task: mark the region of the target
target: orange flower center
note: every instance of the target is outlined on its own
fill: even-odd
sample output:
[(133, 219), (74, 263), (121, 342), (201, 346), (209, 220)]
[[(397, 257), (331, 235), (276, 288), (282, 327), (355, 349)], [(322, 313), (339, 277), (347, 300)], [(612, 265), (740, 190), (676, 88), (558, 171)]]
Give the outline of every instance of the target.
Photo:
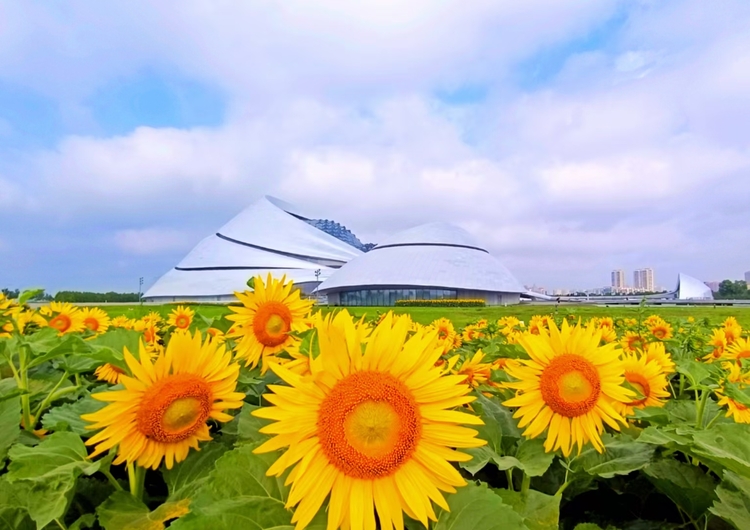
[(411, 457), (421, 437), (421, 417), (416, 400), (405, 385), (390, 374), (372, 371), (364, 371), (351, 374), (338, 382), (322, 403), (318, 415), (318, 434), (324, 454), (332, 464), (347, 476), (368, 480), (390, 475)]
[(188, 315), (180, 314), (175, 319), (175, 326), (178, 328), (182, 329), (186, 329), (190, 326), (191, 320), (189, 316)]
[(639, 348), (643, 348), (644, 344), (644, 341), (642, 337), (638, 336), (632, 336), (627, 338), (627, 342), (628, 346), (631, 350), (635, 350)]
[(164, 443), (174, 443), (187, 439), (205, 422), (211, 411), (213, 400), (212, 390), (204, 379), (194, 374), (175, 374), (167, 377), (157, 382), (146, 391), (141, 401), (137, 415), (137, 428), (147, 438)]
[(270, 347), (278, 346), (282, 344), (287, 340), (289, 332), (291, 328), (292, 315), (290, 310), (285, 304), (275, 301), (270, 301), (259, 306), (253, 320), (253, 329), (256, 339), (265, 346)]
[(67, 331), (71, 326), (72, 322), (69, 316), (64, 314), (59, 314), (52, 318), (49, 322), (49, 326), (61, 332)]
[(155, 331), (153, 328), (149, 327), (144, 330), (144, 339), (148, 342), (153, 342), (155, 338)]
[(92, 331), (97, 331), (99, 328), (100, 323), (99, 323), (98, 319), (97, 319), (93, 317), (89, 317), (84, 320), (85, 327)]
[(449, 331), (445, 328), (440, 327), (438, 333), (438, 339), (442, 341), (446, 339), (449, 335)]
[(656, 327), (652, 329), (652, 333), (655, 337), (659, 339), (663, 339), (667, 334), (667, 330), (664, 328), (660, 327)]
[(625, 378), (644, 398), (625, 403), (626, 405), (636, 407), (644, 404), (648, 400), (651, 391), (649, 383), (647, 379), (640, 373), (625, 371)]
[(543, 371), (540, 378), (540, 385), (543, 401), (555, 412), (566, 417), (575, 417), (585, 414), (594, 408), (599, 398), (601, 391), (601, 384), (599, 375), (594, 365), (583, 357), (573, 354), (564, 354), (553, 359)]

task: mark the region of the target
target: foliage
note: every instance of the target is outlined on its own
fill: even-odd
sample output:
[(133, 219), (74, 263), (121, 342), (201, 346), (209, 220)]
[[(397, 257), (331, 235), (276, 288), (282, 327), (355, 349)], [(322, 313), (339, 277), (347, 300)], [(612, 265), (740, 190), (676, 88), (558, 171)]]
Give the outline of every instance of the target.
[[(739, 326), (750, 323), (750, 315), (724, 308), (659, 309), (675, 333), (661, 342), (650, 331), (654, 321), (647, 307), (623, 308), (550, 307), (555, 313), (532, 318), (540, 306), (511, 308), (447, 307), (432, 302), (430, 307), (409, 309), (416, 328), (446, 314), (465, 338), (445, 347), (444, 369), (464, 377), (474, 388), (474, 401), (464, 410), (483, 419), (476, 429), (486, 446), (466, 450), (473, 458), (455, 465), (468, 483), (446, 498), (450, 511), (435, 506), (434, 530), (480, 529), (583, 530), (614, 528), (750, 528), (750, 425), (728, 414), (725, 396), (741, 411), (750, 402), (748, 360), (729, 354), (729, 344), (716, 356), (711, 334), (727, 325), (722, 321), (733, 312), (739, 316)], [(280, 381), (270, 370), (241, 368), (237, 390), (245, 397), (243, 409), (229, 412), (235, 419), (226, 423), (210, 421), (211, 438), (173, 467), (146, 471), (113, 464), (116, 449), (93, 458), (87, 442), (94, 432), (81, 416), (99, 411), (105, 404), (91, 396), (110, 388), (94, 372), (106, 363), (127, 374), (123, 349), (140, 356), (139, 341), (147, 354), (157, 356), (168, 346), (173, 329), (165, 319), (174, 306), (106, 308), (111, 316), (126, 316), (103, 333), (87, 330), (67, 334), (47, 326), (51, 316), (23, 305), (40, 292), (6, 292), (0, 300), (0, 528), (36, 529), (49, 528), (157, 529), (292, 528), (293, 511), (284, 507), (290, 493), (284, 477), (268, 477), (265, 472), (280, 454), (257, 455), (254, 450), (269, 437), (260, 431), (269, 423), (251, 413), (269, 404), (261, 396)], [(605, 317), (612, 317), (615, 345), (629, 333), (643, 337), (646, 343), (662, 344), (676, 368), (668, 376), (670, 397), (657, 407), (636, 408), (619, 432), (605, 425), (601, 454), (591, 444), (565, 458), (560, 451), (544, 451), (545, 434), (529, 440), (511, 409), (502, 404), (515, 394), (505, 385), (511, 378), (502, 366), (528, 357), (521, 340), (540, 322), (578, 322), (600, 329), (610, 325)], [(196, 305), (190, 331), (212, 329), (231, 350), (235, 346), (225, 308)], [(147, 336), (146, 323), (152, 310), (161, 315), (153, 336)], [(326, 503), (308, 528), (326, 528)], [(301, 334), (302, 353), (315, 357), (307, 332)], [(372, 309), (358, 308), (351, 312), (377, 319)], [(421, 524), (407, 518), (406, 528), (421, 528)], [(288, 352), (279, 354), (284, 361), (296, 360)], [(732, 367), (739, 367), (739, 378), (732, 376)], [(742, 329), (738, 339), (748, 339)]]

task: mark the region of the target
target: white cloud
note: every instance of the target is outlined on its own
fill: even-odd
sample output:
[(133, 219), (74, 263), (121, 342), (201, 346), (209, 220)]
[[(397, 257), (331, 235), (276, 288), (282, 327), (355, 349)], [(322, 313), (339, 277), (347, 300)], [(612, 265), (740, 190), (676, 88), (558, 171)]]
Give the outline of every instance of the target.
[(176, 251), (185, 251), (189, 249), (191, 244), (195, 243), (191, 235), (181, 231), (172, 229), (152, 228), (144, 229), (130, 229), (118, 231), (114, 235), (114, 240), (117, 247), (122, 251), (129, 254), (142, 255), (150, 255), (164, 253), (170, 253)]

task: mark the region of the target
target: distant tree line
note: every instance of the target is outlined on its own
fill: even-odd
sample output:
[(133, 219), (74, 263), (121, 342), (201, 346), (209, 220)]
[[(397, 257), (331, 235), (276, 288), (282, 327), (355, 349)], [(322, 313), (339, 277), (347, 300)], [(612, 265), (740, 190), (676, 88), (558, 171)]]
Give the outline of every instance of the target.
[[(71, 291), (59, 291), (53, 296), (44, 292), (31, 299), (31, 301), (49, 301), (79, 303), (104, 303), (111, 302), (120, 303), (139, 302), (139, 293), (126, 293), (108, 292), (104, 293)], [(11, 289), (3, 288), (1, 291), (9, 298), (18, 298), (20, 291), (17, 289)]]
[(727, 279), (720, 283), (718, 292), (714, 293), (714, 298), (719, 299), (750, 299), (750, 292), (745, 281), (739, 280), (732, 281)]

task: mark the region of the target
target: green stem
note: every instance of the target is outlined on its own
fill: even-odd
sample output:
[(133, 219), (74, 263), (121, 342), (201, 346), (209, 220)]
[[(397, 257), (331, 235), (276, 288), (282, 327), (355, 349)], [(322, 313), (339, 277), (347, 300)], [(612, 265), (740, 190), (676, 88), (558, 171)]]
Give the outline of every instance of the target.
[(124, 491), (122, 487), (113, 476), (109, 468), (105, 469), (100, 469), (101, 473), (105, 475), (109, 482), (114, 486), (117, 491)]
[(130, 490), (131, 495), (138, 500), (142, 500), (145, 479), (146, 469), (142, 467), (129, 463), (127, 467), (128, 471)]
[(35, 426), (32, 422), (30, 399), (30, 396), (28, 392), (28, 375), (25, 362), (24, 361), (23, 356), (19, 356), (20, 358), (19, 368), (20, 376), (20, 383), (18, 384), (19, 390), (24, 392), (21, 396), (22, 416), (25, 431), (33, 432)]
[(512, 491), (514, 490), (513, 479), (512, 473), (512, 469), (506, 469), (505, 471), (508, 484), (508, 489)]
[(526, 497), (528, 494), (529, 489), (531, 480), (531, 478), (528, 474), (524, 472), (522, 482), (521, 488), (521, 492), (522, 496)]
[(723, 412), (720, 410), (709, 422), (706, 426), (706, 429), (708, 429), (713, 426), (716, 421), (722, 416)]
[(682, 396), (684, 391), (685, 381), (686, 379), (684, 374), (680, 374), (679, 383), (678, 397)]
[(34, 418), (39, 419), (42, 411), (48, 406), (52, 399), (53, 395), (67, 378), (69, 375), (67, 371), (65, 371), (60, 379), (52, 390), (48, 394), (42, 402), (38, 407), (34, 415)]
[(67, 528), (64, 523), (57, 519), (57, 518), (53, 520), (58, 524), (58, 525), (61, 529), (66, 530), (67, 530)]
[[(704, 390), (702, 393), (697, 405), (696, 420), (696, 429), (703, 429), (703, 418), (705, 410), (705, 406), (708, 398), (709, 392), (708, 390)], [(697, 401), (697, 394), (696, 399)]]

